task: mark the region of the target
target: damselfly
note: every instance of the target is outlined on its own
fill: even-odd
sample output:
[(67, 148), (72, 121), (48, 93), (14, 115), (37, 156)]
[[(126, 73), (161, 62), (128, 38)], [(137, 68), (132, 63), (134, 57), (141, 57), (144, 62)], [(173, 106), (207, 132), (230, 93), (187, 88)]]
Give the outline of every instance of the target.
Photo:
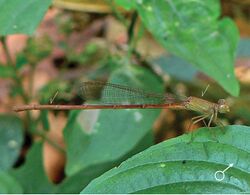
[(122, 85), (103, 82), (95, 81), (89, 81), (87, 82), (83, 82), (79, 88), (80, 96), (84, 99), (85, 103), (81, 105), (43, 105), (39, 104), (27, 105), (16, 106), (12, 109), (17, 112), (28, 110), (58, 110), (91, 109), (177, 109), (181, 109), (194, 111), (200, 113), (201, 115), (193, 118), (194, 122), (192, 123), (196, 123), (205, 119), (209, 118), (208, 127), (213, 122), (217, 124), (218, 120), (217, 119), (218, 113), (225, 113), (229, 112), (229, 107), (224, 99), (220, 99), (217, 103), (215, 103), (199, 98), (191, 96), (189, 97), (173, 95), (174, 94), (160, 94), (147, 92), (141, 89), (135, 88), (130, 87)]

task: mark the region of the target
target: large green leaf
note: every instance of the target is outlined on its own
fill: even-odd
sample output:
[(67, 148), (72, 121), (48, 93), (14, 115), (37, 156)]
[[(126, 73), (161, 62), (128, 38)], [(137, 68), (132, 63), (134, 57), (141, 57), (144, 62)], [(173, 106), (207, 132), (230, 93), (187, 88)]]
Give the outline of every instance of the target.
[[(68, 163), (67, 161), (66, 171), (67, 175), (71, 175), (89, 166), (117, 160), (133, 149), (138, 143), (151, 129), (156, 118), (158, 117), (160, 110), (133, 109), (129, 110), (101, 110), (83, 111), (79, 114), (75, 113), (70, 117), (67, 127), (65, 129), (64, 134), (68, 148), (67, 155)], [(164, 91), (161, 83), (156, 76), (146, 69), (129, 66), (122, 68), (112, 74), (109, 82), (123, 84), (135, 87), (140, 87), (149, 90), (153, 90), (157, 92)]]
[[(81, 193), (162, 193), (235, 193), (250, 192), (250, 168), (249, 164), (250, 154), (250, 128), (246, 126), (233, 126), (210, 128), (203, 128), (195, 132), (191, 140), (191, 134), (185, 135), (163, 142), (148, 149), (138, 154), (124, 162), (118, 167), (111, 170), (91, 182)], [(225, 170), (231, 162), (233, 166), (224, 172), (225, 178), (221, 181), (216, 180), (215, 175), (216, 171)], [(217, 178), (221, 178), (219, 174)]]
[(40, 143), (34, 143), (29, 151), (28, 155), (27, 155), (25, 164), (21, 167), (17, 169), (11, 170), (10, 173), (13, 177), (15, 177), (22, 187), (24, 191), (24, 193), (51, 193), (52, 191), (54, 186), (49, 182), (43, 167), (42, 148), (42, 143), (38, 142)]
[(162, 70), (163, 74), (168, 74), (174, 78), (175, 78), (182, 81), (189, 82), (190, 82), (195, 80), (198, 73), (197, 68), (196, 68), (189, 63), (185, 61), (178, 57), (174, 56), (163, 55), (151, 60), (152, 64), (153, 64)]
[(141, 139), (139, 144), (131, 151), (127, 154), (121, 158), (116, 161), (104, 163), (96, 165), (94, 165), (85, 169), (83, 169), (75, 174), (65, 178), (60, 184), (61, 185), (57, 185), (55, 191), (52, 193), (69, 194), (75, 193), (79, 194), (84, 186), (87, 186), (91, 181), (99, 176), (105, 172), (118, 165), (125, 160), (135, 154), (136, 154), (153, 145), (153, 140), (152, 131), (150, 131), (146, 136)]
[(19, 155), (21, 147), (22, 147), (23, 139), (23, 130), (22, 123), (20, 119), (14, 116), (8, 115), (0, 115), (0, 156), (1, 154), (0, 161), (0, 170), (6, 170), (12, 167)]
[(0, 0), (0, 35), (16, 34), (20, 33), (27, 34), (32, 34), (35, 29), (43, 17), (46, 11), (50, 5), (51, 4), (51, 0), (28, 0), (22, 1), (4, 0)]
[(176, 1), (170, 0), (141, 0), (137, 2), (136, 7), (144, 23), (160, 43), (171, 52), (193, 64), (200, 70), (217, 81), (226, 91), (235, 96), (239, 95), (239, 85), (234, 74), (234, 61), (239, 35), (238, 31), (234, 23), (229, 18), (218, 19), (220, 15), (220, 9), (219, 0), (180, 0)]
[(0, 194), (21, 194), (23, 192), (21, 187), (19, 183), (12, 177), (7, 173), (5, 172), (0, 171)]

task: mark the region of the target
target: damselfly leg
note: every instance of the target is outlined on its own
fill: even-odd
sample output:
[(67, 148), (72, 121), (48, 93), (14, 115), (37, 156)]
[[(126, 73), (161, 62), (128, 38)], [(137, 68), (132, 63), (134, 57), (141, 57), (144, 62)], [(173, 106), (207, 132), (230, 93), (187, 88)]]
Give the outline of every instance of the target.
[[(203, 121), (208, 117), (210, 116), (207, 114), (204, 115), (202, 115), (194, 117), (191, 119), (188, 129), (190, 131), (191, 130), (193, 125), (197, 124), (198, 122)], [(192, 130), (191, 132), (189, 144), (190, 143), (192, 142), (194, 137), (193, 132)]]

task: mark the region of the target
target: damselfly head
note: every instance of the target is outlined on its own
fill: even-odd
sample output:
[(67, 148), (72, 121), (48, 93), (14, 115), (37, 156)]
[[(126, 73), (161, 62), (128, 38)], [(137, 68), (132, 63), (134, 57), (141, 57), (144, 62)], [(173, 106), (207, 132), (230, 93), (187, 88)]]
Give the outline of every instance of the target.
[(230, 109), (225, 99), (219, 99), (218, 102), (219, 107), (218, 108), (219, 113), (226, 113), (230, 111)]

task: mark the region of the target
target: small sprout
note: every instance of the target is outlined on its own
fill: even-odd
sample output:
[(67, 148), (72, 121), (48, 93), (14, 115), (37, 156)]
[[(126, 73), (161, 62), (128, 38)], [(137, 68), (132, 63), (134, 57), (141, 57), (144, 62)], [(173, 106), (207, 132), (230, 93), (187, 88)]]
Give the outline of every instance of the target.
[(163, 168), (167, 165), (165, 163), (161, 163), (160, 166), (162, 168)]

